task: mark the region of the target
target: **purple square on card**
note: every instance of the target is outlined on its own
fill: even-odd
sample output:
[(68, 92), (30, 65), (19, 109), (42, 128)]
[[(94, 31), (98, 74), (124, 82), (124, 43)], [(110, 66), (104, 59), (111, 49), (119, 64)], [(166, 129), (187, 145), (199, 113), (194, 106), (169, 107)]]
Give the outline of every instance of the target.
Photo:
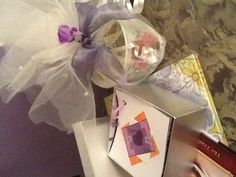
[(149, 153), (155, 151), (155, 147), (151, 136), (149, 126), (147, 121), (146, 119), (131, 125), (123, 128), (123, 133), (127, 148), (129, 156), (133, 156), (142, 154)]

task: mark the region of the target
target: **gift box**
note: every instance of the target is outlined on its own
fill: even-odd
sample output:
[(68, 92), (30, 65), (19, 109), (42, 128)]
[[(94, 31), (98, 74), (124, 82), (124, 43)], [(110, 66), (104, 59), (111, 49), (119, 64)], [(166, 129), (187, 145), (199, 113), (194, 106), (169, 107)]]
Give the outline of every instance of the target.
[(145, 83), (135, 86), (122, 88), (116, 87), (114, 93), (112, 107), (111, 119), (108, 144), (108, 156), (133, 176), (137, 177), (146, 176), (150, 177), (171, 176), (186, 176), (191, 170), (190, 163), (195, 159), (196, 143), (200, 130), (206, 130), (207, 126), (207, 112), (205, 108), (173, 93), (156, 86), (152, 84)]

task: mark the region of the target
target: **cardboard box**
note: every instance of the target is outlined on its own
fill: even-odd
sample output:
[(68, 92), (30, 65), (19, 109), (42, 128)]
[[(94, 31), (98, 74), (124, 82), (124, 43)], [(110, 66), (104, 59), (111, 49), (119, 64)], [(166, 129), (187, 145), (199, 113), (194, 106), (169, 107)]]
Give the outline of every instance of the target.
[(150, 84), (145, 83), (140, 85), (123, 88), (115, 88), (112, 108), (108, 148), (108, 156), (124, 169), (130, 174), (135, 177), (141, 177), (145, 176), (150, 177), (159, 177), (163, 176), (170, 177), (181, 177), (188, 176), (192, 170), (192, 163), (195, 157), (197, 141), (200, 131), (206, 129), (207, 125), (205, 108), (170, 92)]

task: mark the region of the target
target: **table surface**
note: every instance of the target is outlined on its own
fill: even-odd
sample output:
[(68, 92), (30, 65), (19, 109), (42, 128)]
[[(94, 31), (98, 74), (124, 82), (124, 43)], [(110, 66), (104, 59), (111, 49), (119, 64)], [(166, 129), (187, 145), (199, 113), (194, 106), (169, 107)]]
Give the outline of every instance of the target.
[(100, 118), (94, 120), (85, 121), (74, 124), (74, 132), (79, 150), (84, 170), (85, 176), (88, 177), (131, 177), (129, 174), (111, 160), (107, 155), (107, 148), (109, 125), (109, 119), (106, 117)]

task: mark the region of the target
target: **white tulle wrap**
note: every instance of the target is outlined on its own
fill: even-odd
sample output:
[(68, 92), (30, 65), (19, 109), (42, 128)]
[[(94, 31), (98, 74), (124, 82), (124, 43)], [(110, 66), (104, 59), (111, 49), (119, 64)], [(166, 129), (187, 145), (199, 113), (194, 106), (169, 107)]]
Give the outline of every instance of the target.
[[(0, 86), (2, 99), (7, 102), (11, 99), (18, 93), (28, 89), (37, 86), (33, 91), (38, 93), (28, 95), (33, 103), (29, 112), (30, 118), (36, 123), (44, 121), (62, 130), (66, 130), (70, 131), (72, 123), (77, 122), (79, 117), (86, 119), (94, 117), (93, 105), (86, 104), (89, 99), (93, 99), (93, 95), (84, 95), (84, 89), (77, 78), (71, 66), (71, 60), (79, 44), (75, 42), (67, 44), (60, 45), (57, 34), (58, 26), (62, 24), (67, 24), (73, 26), (78, 26), (78, 17), (73, 0), (1, 0), (0, 13), (0, 41), (4, 44), (5, 54), (0, 62)], [(77, 109), (78, 107), (83, 108), (84, 104), (84, 110), (90, 110), (86, 112)], [(83, 102), (79, 101), (83, 98)], [(35, 94), (37, 97), (33, 98)]]
[[(79, 26), (78, 15), (73, 0), (1, 0), (0, 11), (0, 42), (4, 51), (4, 55), (0, 60), (0, 94), (3, 101), (8, 102), (19, 92), (26, 92), (29, 100), (32, 104), (29, 115), (33, 122), (37, 123), (41, 122), (45, 122), (62, 130), (71, 131), (73, 123), (86, 119), (95, 118), (94, 101), (94, 96), (90, 89), (85, 88), (76, 75), (71, 65), (71, 61), (74, 54), (80, 45), (77, 41), (60, 45), (57, 34), (59, 26), (63, 24), (70, 26)], [(104, 4), (106, 1), (97, 1), (97, 6)]]

